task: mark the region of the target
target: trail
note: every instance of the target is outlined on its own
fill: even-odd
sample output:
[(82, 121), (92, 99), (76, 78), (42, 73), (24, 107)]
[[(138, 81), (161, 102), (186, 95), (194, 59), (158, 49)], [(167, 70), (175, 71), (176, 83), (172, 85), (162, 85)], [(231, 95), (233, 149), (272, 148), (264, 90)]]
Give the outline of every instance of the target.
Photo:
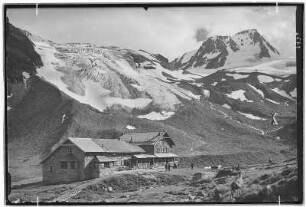
[(268, 131), (265, 132), (266, 134), (277, 131), (278, 130), (284, 127), (278, 127), (278, 128)]
[[(63, 194), (56, 198), (52, 201), (50, 202), (68, 202), (69, 199), (77, 195), (81, 192), (83, 188), (87, 187), (87, 186), (98, 182), (102, 179), (97, 178), (99, 179), (95, 179), (88, 181), (84, 181), (84, 183), (73, 188), (64, 192)], [(109, 176), (102, 178), (104, 179), (111, 176)]]
[(238, 123), (242, 125), (252, 129), (256, 131), (260, 132), (261, 136), (262, 135), (266, 134), (266, 132), (262, 130), (252, 126), (248, 124), (242, 123), (239, 121), (235, 120), (230, 116), (224, 112), (215, 108), (214, 105), (210, 102), (209, 101), (210, 107), (210, 109), (214, 110), (220, 113), (225, 117), (223, 118), (229, 118), (229, 119)]
[[(180, 129), (174, 127), (170, 125), (167, 125), (168, 127), (176, 131), (179, 131), (186, 136), (191, 140), (195, 139), (193, 138), (195, 137), (192, 137), (187, 133)], [(193, 149), (192, 147), (191, 150), (191, 154), (194, 155), (198, 155), (202, 154), (202, 152), (194, 150)], [(202, 145), (206, 145), (207, 143), (202, 140), (198, 138), (197, 137), (197, 141), (199, 141)]]

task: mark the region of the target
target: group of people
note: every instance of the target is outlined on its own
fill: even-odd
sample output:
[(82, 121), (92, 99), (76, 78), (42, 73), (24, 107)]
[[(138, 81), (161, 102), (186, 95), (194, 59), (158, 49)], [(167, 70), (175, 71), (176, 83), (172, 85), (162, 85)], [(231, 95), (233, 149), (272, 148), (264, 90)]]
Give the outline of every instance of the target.
[[(170, 171), (171, 170), (171, 166), (170, 162), (166, 161), (165, 165), (165, 169), (166, 171)], [(179, 163), (175, 164), (177, 163), (173, 163), (173, 169), (175, 169), (179, 168)]]
[(166, 160), (165, 169), (166, 171), (170, 171), (171, 167), (170, 163), (167, 161)]

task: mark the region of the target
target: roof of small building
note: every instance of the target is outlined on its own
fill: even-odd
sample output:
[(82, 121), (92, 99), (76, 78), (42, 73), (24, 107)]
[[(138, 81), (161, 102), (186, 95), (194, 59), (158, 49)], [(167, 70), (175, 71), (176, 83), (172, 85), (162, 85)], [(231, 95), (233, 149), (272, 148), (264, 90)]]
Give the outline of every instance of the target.
[(114, 153), (140, 153), (145, 152), (142, 148), (136, 145), (123, 141), (115, 139), (107, 139), (85, 138), (79, 138), (69, 137), (63, 140), (62, 140), (52, 148), (50, 153), (42, 159), (41, 163), (43, 162), (51, 155), (68, 140), (75, 145), (81, 150), (86, 153), (99, 153), (103, 152)]
[(103, 163), (104, 162), (112, 162), (116, 161), (116, 159), (104, 156), (97, 156), (95, 157), (99, 160), (98, 161)]
[(95, 142), (94, 142), (92, 138), (75, 138), (69, 137), (68, 140), (69, 140), (84, 152), (106, 152), (106, 150), (102, 148)]
[(156, 156), (155, 155), (147, 154), (141, 154), (137, 155), (133, 155), (134, 157), (139, 158), (156, 158)]
[(165, 132), (146, 132), (144, 133), (127, 133), (121, 136), (120, 139), (120, 140), (134, 143), (148, 143), (155, 142), (163, 138), (168, 138), (170, 139), (169, 135)]
[(160, 158), (171, 157), (177, 157), (179, 156), (173, 153), (156, 153), (155, 156)]
[(145, 152), (142, 148), (136, 145), (134, 145), (125, 141), (123, 141), (115, 139), (93, 139), (94, 142), (101, 147), (107, 151), (105, 152), (109, 152), (128, 153)]

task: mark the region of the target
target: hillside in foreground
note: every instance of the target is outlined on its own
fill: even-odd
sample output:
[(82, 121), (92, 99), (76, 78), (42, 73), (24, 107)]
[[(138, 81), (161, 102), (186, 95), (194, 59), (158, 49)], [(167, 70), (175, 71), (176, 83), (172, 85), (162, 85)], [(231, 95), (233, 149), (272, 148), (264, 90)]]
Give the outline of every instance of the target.
[[(154, 203), (158, 202), (167, 203), (211, 203), (230, 202), (253, 203), (264, 202), (273, 204), (282, 203), (291, 203), (298, 202), (298, 172), (296, 166), (296, 159), (291, 159), (281, 163), (270, 163), (247, 166), (242, 166), (243, 180), (240, 197), (234, 195), (235, 200), (230, 198), (230, 186), (238, 172), (232, 170), (226, 169), (215, 170), (199, 168), (192, 169), (175, 169), (166, 172), (162, 169), (119, 172), (113, 175), (88, 181), (61, 185), (42, 186), (38, 184), (21, 188), (14, 188), (9, 198), (12, 202), (20, 198), (22, 202), (36, 203), (38, 198), (38, 202), (47, 204), (51, 202), (88, 203), (148, 203)], [(195, 174), (201, 174), (197, 178)], [(216, 189), (218, 193), (216, 197)]]

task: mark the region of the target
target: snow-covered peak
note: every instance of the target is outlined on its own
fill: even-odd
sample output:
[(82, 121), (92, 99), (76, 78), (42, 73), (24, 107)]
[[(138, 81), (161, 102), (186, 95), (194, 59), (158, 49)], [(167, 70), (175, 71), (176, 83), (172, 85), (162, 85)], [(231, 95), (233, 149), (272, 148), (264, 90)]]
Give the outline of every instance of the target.
[[(180, 69), (189, 70), (193, 72), (199, 69), (212, 69), (232, 67), (243, 66), (256, 62), (258, 62), (266, 58), (279, 58), (279, 52), (267, 41), (264, 38), (256, 29), (250, 29), (239, 32), (232, 36), (220, 36), (216, 35), (205, 40), (200, 47), (189, 59), (185, 58), (186, 54), (177, 59), (172, 62), (172, 67)], [(188, 61), (184, 63), (182, 60)]]
[(237, 33), (236, 34), (236, 35), (241, 34), (253, 34), (258, 33), (257, 29), (248, 29), (246, 30), (241, 31)]

